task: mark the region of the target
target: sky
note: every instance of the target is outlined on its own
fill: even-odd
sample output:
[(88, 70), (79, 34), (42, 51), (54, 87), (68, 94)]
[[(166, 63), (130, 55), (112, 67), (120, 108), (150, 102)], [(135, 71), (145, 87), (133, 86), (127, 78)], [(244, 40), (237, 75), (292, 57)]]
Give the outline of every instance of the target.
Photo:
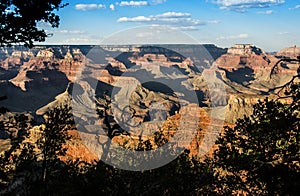
[[(166, 29), (179, 31), (191, 37), (195, 40), (195, 44), (199, 43), (204, 44), (214, 44), (220, 47), (226, 48), (238, 43), (253, 44), (261, 48), (267, 52), (277, 51), (283, 48), (295, 45), (300, 45), (300, 28), (299, 24), (300, 14), (300, 0), (156, 0), (134, 1), (102, 0), (63, 0), (64, 3), (70, 4), (56, 12), (60, 17), (60, 27), (55, 30), (43, 23), (39, 24), (40, 28), (44, 28), (51, 36), (46, 40), (46, 44), (90, 44), (97, 45), (117, 34), (121, 34), (125, 37), (131, 33), (130, 29), (144, 27), (154, 27), (157, 29)], [(147, 37), (152, 31), (146, 28), (145, 32), (138, 35)], [(173, 44), (180, 43), (191, 42), (183, 39), (176, 39)], [(162, 36), (161, 41), (167, 40), (168, 36), (164, 37)]]

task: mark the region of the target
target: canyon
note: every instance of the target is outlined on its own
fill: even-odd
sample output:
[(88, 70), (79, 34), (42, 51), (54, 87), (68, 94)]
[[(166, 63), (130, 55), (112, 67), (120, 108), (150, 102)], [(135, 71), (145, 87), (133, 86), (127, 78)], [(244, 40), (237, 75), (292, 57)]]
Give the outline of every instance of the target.
[[(114, 133), (112, 141), (122, 146), (125, 140), (131, 141), (126, 145), (134, 145), (142, 136), (142, 140), (153, 139), (153, 133), (160, 132), (167, 138), (173, 137), (182, 127), (181, 123), (185, 123), (184, 130), (195, 129), (195, 137), (191, 139), (185, 145), (191, 150), (192, 154), (206, 153), (210, 150), (203, 150), (203, 143), (210, 138), (212, 140), (222, 131), (225, 124), (230, 126), (245, 115), (251, 114), (253, 105), (267, 97), (276, 98), (277, 91), (273, 89), (286, 83), (297, 73), (298, 63), (280, 63), (275, 75), (270, 77), (271, 71), (275, 64), (282, 58), (293, 59), (300, 56), (300, 48), (293, 46), (284, 49), (275, 54), (269, 54), (252, 44), (237, 44), (227, 49), (220, 48), (211, 44), (205, 45), (184, 45), (88, 46), (38, 46), (30, 49), (19, 46), (8, 48), (0, 48), (0, 97), (7, 97), (0, 102), (0, 107), (6, 108), (12, 113), (27, 113), (37, 119), (41, 119), (45, 112), (59, 104), (66, 103), (71, 104), (74, 110), (73, 114), (77, 122), (84, 122), (83, 125), (96, 125), (101, 131), (97, 130), (92, 126), (88, 126), (82, 131), (71, 130), (70, 133), (74, 138), (69, 147), (68, 155), (83, 158), (86, 153), (89, 161), (96, 155), (103, 153), (102, 147), (95, 149), (96, 142), (102, 141), (107, 142), (107, 133), (110, 128)], [(97, 115), (99, 111), (106, 114), (101, 116)], [(98, 141), (94, 141), (95, 135), (99, 136)], [(104, 122), (107, 116), (108, 121)], [(88, 151), (85, 146), (92, 152)]]

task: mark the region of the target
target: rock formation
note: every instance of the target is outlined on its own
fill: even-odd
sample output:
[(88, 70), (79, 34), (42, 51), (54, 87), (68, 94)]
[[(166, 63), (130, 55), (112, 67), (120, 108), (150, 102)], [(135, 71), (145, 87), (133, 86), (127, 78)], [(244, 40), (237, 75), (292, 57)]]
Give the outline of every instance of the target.
[(45, 61), (49, 61), (53, 60), (54, 56), (54, 52), (53, 49), (49, 48), (48, 49), (42, 50), (39, 51), (36, 57), (44, 60)]
[(294, 46), (288, 47), (281, 50), (277, 53), (276, 52), (276, 56), (280, 57), (293, 58), (297, 58), (297, 56), (300, 56), (300, 48), (295, 45)]
[[(272, 94), (269, 90), (286, 82), (295, 74), (299, 65), (294, 63), (280, 64), (274, 77), (270, 78), (271, 70), (280, 57), (294, 58), (300, 54), (300, 48), (292, 47), (281, 50), (276, 55), (268, 54), (254, 45), (246, 44), (237, 44), (228, 49), (222, 49), (212, 45), (160, 45), (156, 47), (150, 46), (105, 46), (99, 49), (100, 54), (91, 50), (93, 46), (40, 46), (32, 49), (18, 48), (1, 48), (0, 55), (0, 82), (1, 94), (7, 95), (8, 99), (0, 102), (0, 105), (17, 112), (28, 111), (40, 116), (50, 108), (64, 101), (70, 101), (71, 93), (70, 83), (75, 82), (78, 76), (83, 75), (91, 78), (98, 84), (95, 90), (96, 97), (103, 101), (103, 97), (105, 93), (111, 98), (113, 103), (119, 102), (123, 104), (128, 99), (127, 107), (113, 105), (109, 118), (112, 127), (125, 121), (130, 124), (136, 125), (143, 124), (144, 128), (151, 132), (156, 131), (167, 132), (178, 121), (183, 111), (190, 106), (196, 108), (199, 113), (191, 109), (189, 120), (186, 124), (188, 130), (196, 114), (200, 113), (200, 130), (190, 146), (193, 153), (201, 151), (200, 147), (204, 134), (214, 134), (213, 130), (208, 129), (208, 124), (213, 121), (216, 129), (221, 127), (220, 118), (209, 116), (210, 108), (214, 107), (219, 111), (225, 108), (227, 112), (225, 118), (226, 123), (233, 123), (239, 118), (252, 113), (252, 105)], [(83, 93), (78, 99), (84, 102), (93, 104), (96, 100), (88, 100), (88, 95)], [(85, 152), (85, 148), (70, 146), (69, 151), (71, 155), (78, 151)], [(118, 142), (124, 139), (122, 135), (114, 138)], [(220, 92), (220, 85), (226, 86), (224, 92)], [(82, 81), (91, 88), (90, 80)], [(124, 119), (124, 112), (129, 115), (129, 120)], [(134, 86), (136, 79), (141, 81), (138, 85)], [(209, 86), (208, 80), (213, 80), (213, 85)], [(78, 156), (82, 158), (84, 153), (80, 152)], [(102, 121), (96, 116), (93, 120)], [(75, 137), (79, 137), (73, 130), (72, 132)], [(95, 137), (88, 134), (84, 137)], [(130, 87), (136, 88), (131, 92)], [(86, 85), (82, 88), (87, 90)], [(91, 55), (89, 52), (96, 53)]]
[(228, 49), (227, 54), (238, 55), (242, 56), (259, 55), (263, 53), (264, 53), (261, 49), (256, 47), (255, 45), (247, 44), (237, 44), (232, 47)]
[(270, 76), (273, 66), (280, 60), (278, 54), (292, 56), (297, 54), (294, 52), (298, 50), (294, 48), (290, 48), (280, 51), (276, 56), (266, 53), (256, 46), (247, 44), (238, 44), (228, 49), (228, 52), (217, 59), (215, 64), (220, 70), (218, 71), (221, 79), (226, 83), (226, 88), (229, 95), (226, 120), (229, 122), (234, 122), (245, 115), (251, 114), (253, 104), (267, 96), (271, 96), (270, 90), (277, 86), (280, 86), (286, 83), (294, 76), (299, 65), (295, 64), (280, 64), (275, 74), (271, 78)]
[(239, 44), (232, 47), (228, 49), (228, 53), (223, 55), (216, 60), (215, 64), (222, 70), (221, 74), (225, 80), (233, 85), (237, 92), (252, 92), (255, 94), (259, 93), (258, 91), (268, 92), (268, 90), (276, 86), (281, 85), (286, 82), (294, 75), (297, 68), (295, 66), (287, 67), (281, 66), (279, 70), (280, 74), (276, 76), (276, 78), (271, 79), (270, 74), (273, 67), (279, 60), (277, 57), (269, 54), (267, 54), (260, 49), (252, 45), (243, 45)]

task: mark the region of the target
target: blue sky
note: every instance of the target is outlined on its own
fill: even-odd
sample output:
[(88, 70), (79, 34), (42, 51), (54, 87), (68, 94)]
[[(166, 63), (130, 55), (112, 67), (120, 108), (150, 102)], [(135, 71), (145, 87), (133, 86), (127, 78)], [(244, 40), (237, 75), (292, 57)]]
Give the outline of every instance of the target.
[(300, 14), (300, 0), (156, 0), (134, 1), (98, 0), (63, 0), (70, 5), (57, 12), (62, 20), (59, 29), (52, 29), (46, 25), (41, 23), (40, 26), (47, 29), (48, 32), (54, 34), (45, 42), (48, 44), (97, 44), (114, 34), (123, 30), (147, 25), (178, 30), (183, 31), (198, 41), (198, 43), (212, 43), (222, 47), (229, 47), (236, 43), (249, 43), (257, 45), (266, 51), (276, 51), (292, 45), (300, 45), (300, 28), (299, 24)]

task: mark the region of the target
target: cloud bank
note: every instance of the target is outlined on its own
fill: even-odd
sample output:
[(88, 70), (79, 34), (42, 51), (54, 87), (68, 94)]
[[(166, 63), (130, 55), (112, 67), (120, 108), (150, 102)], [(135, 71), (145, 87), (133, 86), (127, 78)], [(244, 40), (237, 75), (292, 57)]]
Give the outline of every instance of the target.
[(170, 27), (175, 28), (175, 27), (182, 30), (196, 30), (198, 26), (208, 24), (216, 24), (221, 22), (219, 21), (212, 21), (204, 22), (200, 20), (191, 18), (191, 14), (190, 13), (178, 12), (166, 12), (161, 14), (155, 15), (146, 16), (126, 17), (122, 17), (117, 20), (117, 22), (121, 23), (128, 22), (133, 22), (146, 23), (146, 24), (166, 26)]
[(76, 10), (87, 11), (95, 10), (100, 9), (104, 9), (107, 7), (103, 4), (76, 4), (75, 7)]
[(273, 6), (276, 6), (285, 3), (285, 0), (213, 0), (213, 2), (219, 5), (221, 10), (222, 9), (233, 10), (235, 11), (244, 12), (248, 9), (253, 8), (265, 8)]
[(145, 6), (149, 5), (147, 1), (123, 1), (117, 4), (120, 6), (130, 6), (134, 7)]

